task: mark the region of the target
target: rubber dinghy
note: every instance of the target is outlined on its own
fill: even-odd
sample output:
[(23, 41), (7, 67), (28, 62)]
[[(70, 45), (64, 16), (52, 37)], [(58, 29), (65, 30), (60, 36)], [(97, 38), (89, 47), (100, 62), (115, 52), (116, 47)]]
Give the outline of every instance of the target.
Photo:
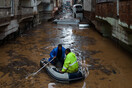
[[(63, 73), (59, 72), (58, 67), (57, 69), (54, 65), (50, 64), (45, 67), (45, 68), (48, 74), (57, 81), (63, 83), (72, 83), (70, 82), (81, 80), (85, 78), (85, 73), (84, 75), (81, 69), (81, 67), (79, 67), (79, 71), (75, 73)], [(40, 66), (42, 67), (47, 63), (48, 63), (47, 59), (43, 58), (40, 62)]]

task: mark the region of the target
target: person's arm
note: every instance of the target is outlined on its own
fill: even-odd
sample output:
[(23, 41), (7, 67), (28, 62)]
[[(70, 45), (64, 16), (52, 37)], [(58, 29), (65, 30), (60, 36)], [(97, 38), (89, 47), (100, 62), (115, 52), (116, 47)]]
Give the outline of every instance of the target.
[(64, 59), (66, 56), (65, 55), (65, 51), (66, 49), (64, 47)]
[(70, 62), (66, 56), (66, 58), (64, 62), (63, 68), (62, 68), (61, 72), (66, 72), (67, 68), (68, 69)]
[(65, 59), (65, 49), (66, 48), (62, 47), (62, 58)]
[(50, 57), (52, 58), (56, 57), (54, 55), (55, 51), (54, 48), (50, 53)]

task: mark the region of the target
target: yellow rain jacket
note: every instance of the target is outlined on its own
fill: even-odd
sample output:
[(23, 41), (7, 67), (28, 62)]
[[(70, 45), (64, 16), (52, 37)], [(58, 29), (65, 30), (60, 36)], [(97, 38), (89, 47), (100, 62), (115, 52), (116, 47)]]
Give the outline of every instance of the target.
[(65, 61), (64, 62), (63, 69), (62, 67), (62, 72), (73, 73), (78, 71), (78, 66), (79, 68), (78, 63), (76, 57), (74, 53), (70, 52), (66, 57)]

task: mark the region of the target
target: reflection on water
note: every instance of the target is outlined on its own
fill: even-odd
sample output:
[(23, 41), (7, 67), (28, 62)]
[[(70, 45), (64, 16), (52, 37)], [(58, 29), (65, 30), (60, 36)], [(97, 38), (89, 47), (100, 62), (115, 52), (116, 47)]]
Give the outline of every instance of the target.
[(74, 39), (73, 32), (72, 31), (72, 27), (67, 27), (69, 28), (64, 28), (62, 29), (61, 38), (63, 39), (60, 39), (64, 45), (65, 48), (69, 48), (71, 45), (72, 44), (75, 42)]

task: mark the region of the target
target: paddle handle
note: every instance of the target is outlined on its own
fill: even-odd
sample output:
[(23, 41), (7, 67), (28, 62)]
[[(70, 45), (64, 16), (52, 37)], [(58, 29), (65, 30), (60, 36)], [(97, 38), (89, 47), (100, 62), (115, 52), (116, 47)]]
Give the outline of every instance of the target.
[(39, 72), (51, 62), (55, 59), (53, 59), (51, 60), (46, 64), (42, 67), (36, 72), (33, 74), (35, 75)]

